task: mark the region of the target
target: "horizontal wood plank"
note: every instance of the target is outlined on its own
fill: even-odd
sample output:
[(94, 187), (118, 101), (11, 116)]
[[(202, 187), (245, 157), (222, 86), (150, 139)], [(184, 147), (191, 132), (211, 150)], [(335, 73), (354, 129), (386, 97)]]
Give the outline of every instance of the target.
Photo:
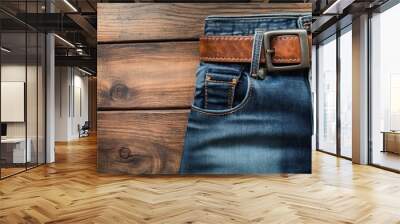
[(145, 108), (189, 108), (193, 97), (195, 81), (195, 73), (198, 63), (198, 42), (165, 42), (161, 43), (147, 43), (98, 45), (98, 105), (99, 109), (110, 108), (128, 108), (132, 109)]
[(178, 172), (183, 148), (184, 135), (187, 123), (188, 110), (145, 110), (143, 111), (106, 111), (98, 112), (98, 162), (98, 170), (102, 172), (140, 174), (174, 174)]
[(311, 12), (311, 3), (291, 3), (283, 4), (255, 3), (174, 3), (167, 4), (159, 3), (138, 3), (134, 4), (124, 3), (106, 4), (98, 3), (98, 42), (116, 42), (137, 41), (135, 42), (154, 40), (178, 40), (197, 39), (203, 32), (204, 20), (206, 16), (213, 15), (235, 15), (291, 12)]

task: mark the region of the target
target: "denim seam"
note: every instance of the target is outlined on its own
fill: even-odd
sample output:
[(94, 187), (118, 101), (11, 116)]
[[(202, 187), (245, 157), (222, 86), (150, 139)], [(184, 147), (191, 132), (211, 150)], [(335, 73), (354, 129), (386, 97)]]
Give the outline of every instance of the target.
[(204, 111), (200, 109), (202, 108), (198, 108), (193, 105), (192, 105), (191, 109), (194, 111), (207, 115), (214, 116), (222, 116), (231, 114), (236, 112), (246, 106), (252, 96), (253, 92), (253, 84), (251, 81), (251, 77), (248, 77), (248, 82), (250, 82), (248, 87), (249, 89), (245, 99), (241, 103), (240, 105), (233, 109), (229, 111), (225, 112), (220, 112), (216, 111), (214, 112), (208, 111)]
[(298, 28), (303, 28), (303, 19), (302, 18), (304, 17), (299, 17), (297, 21), (297, 24)]
[(205, 88), (205, 99), (204, 106), (206, 110), (208, 106), (208, 90), (207, 85), (208, 87), (207, 83), (208, 84), (207, 80), (208, 74), (207, 72), (205, 78), (206, 76), (206, 78), (204, 86)]
[(231, 105), (232, 90), (232, 88), (230, 88), (228, 89), (227, 98), (227, 103), (226, 107), (229, 108), (231, 108), (230, 104)]
[(233, 85), (233, 84), (232, 80), (230, 83), (229, 81), (215, 80), (209, 79), (211, 80), (205, 80), (209, 82), (220, 83), (229, 84)]
[(255, 34), (254, 34), (252, 50), (252, 56), (250, 68), (250, 73), (252, 77), (256, 77), (259, 71), (260, 65), (261, 51), (262, 51), (264, 31), (258, 31), (256, 30)]
[(309, 93), (309, 97), (311, 100), (311, 106), (310, 110), (311, 114), (311, 125), (312, 129), (311, 134), (314, 135), (314, 126), (313, 128), (314, 120), (314, 102), (312, 100), (312, 96), (313, 98), (312, 94), (310, 80), (306, 76), (304, 77), (305, 83), (306, 85)]
[(205, 21), (211, 21), (209, 22), (218, 21), (229, 21), (240, 20), (244, 21), (249, 22), (249, 20), (253, 22), (257, 22), (269, 20), (278, 19), (297, 19), (302, 18), (300, 17), (305, 15), (277, 15), (275, 16), (260, 16), (257, 18), (256, 16), (252, 17), (211, 17), (206, 18)]
[(310, 15), (303, 15), (305, 16), (301, 16), (299, 17), (297, 23), (298, 21), (298, 27), (301, 28), (306, 29), (310, 29), (310, 26), (312, 22), (311, 21)]
[(229, 84), (231, 85), (231, 87), (228, 92), (227, 97), (227, 101), (226, 103), (227, 107), (232, 108), (233, 102), (234, 92), (236, 85), (234, 81), (237, 79), (233, 79), (229, 82), (230, 81), (214, 80), (210, 78), (209, 73), (206, 73), (205, 90), (205, 109), (207, 109), (208, 105), (208, 82), (218, 83)]
[(228, 107), (231, 108), (233, 107), (234, 98), (236, 85), (233, 81), (232, 79), (230, 93), (229, 103)]

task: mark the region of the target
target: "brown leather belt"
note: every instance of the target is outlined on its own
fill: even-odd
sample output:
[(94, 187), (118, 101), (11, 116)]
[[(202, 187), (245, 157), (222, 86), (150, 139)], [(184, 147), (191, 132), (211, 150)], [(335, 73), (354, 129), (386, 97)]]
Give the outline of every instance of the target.
[[(253, 40), (253, 36), (205, 36), (200, 38), (200, 60), (207, 62), (221, 62), (244, 63), (251, 63), (252, 59)], [(297, 64), (301, 62), (302, 58), (301, 45), (301, 41), (299, 35), (286, 34), (282, 35), (277, 35), (270, 38), (270, 46), (274, 51), (271, 57), (273, 64), (278, 64), (282, 65), (291, 64)], [(311, 52), (311, 35), (308, 35), (308, 51)], [(260, 62), (265, 63), (266, 59), (265, 54), (262, 52)], [(308, 56), (311, 56), (309, 52)]]

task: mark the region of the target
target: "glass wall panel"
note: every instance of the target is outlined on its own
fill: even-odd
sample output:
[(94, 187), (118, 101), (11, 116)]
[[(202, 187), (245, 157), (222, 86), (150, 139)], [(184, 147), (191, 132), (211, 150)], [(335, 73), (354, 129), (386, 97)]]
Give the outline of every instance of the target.
[(38, 92), (37, 84), (38, 66), (37, 68), (38, 59), (38, 55), (37, 45), (38, 37), (36, 32), (29, 30), (27, 34), (28, 41), (27, 42), (27, 50), (28, 54), (27, 61), (27, 79), (26, 83), (27, 89), (26, 101), (27, 107), (26, 106), (27, 118), (27, 142), (28, 146), (27, 149), (31, 151), (27, 166), (32, 167), (37, 165), (37, 161), (38, 153), (37, 155), (38, 147), (37, 135), (38, 129), (38, 123), (37, 116), (38, 118), (37, 107), (37, 97), (38, 99), (37, 90)]
[(318, 149), (324, 151), (332, 153), (336, 153), (336, 90), (336, 36), (333, 36), (326, 41), (320, 44), (318, 48), (318, 145)]
[(39, 32), (38, 36), (39, 40), (38, 41), (38, 74), (37, 78), (38, 86), (37, 85), (38, 93), (38, 106), (37, 104), (38, 112), (37, 110), (38, 118), (38, 134), (37, 138), (38, 144), (38, 165), (45, 163), (45, 106), (45, 96), (46, 90), (45, 80), (46, 51), (45, 45), (46, 43), (45, 34)]
[[(26, 24), (20, 20), (13, 17), (13, 13), (7, 14), (0, 12), (0, 41), (1, 51), (0, 64), (1, 68), (0, 78), (1, 102), (0, 109), (1, 133), (0, 156), (0, 178), (4, 178), (41, 164), (45, 163), (45, 75), (46, 43), (45, 34)], [(44, 13), (44, 1), (1, 1), (0, 6), (21, 17), (26, 13)], [(33, 16), (33, 19), (38, 18)]]
[(397, 170), (400, 170), (400, 76), (400, 69), (398, 57), (398, 52), (400, 52), (400, 46), (398, 43), (398, 29), (393, 29), (398, 26), (398, 21), (400, 21), (400, 4), (399, 4), (382, 13), (374, 15), (371, 20), (372, 37), (371, 60), (372, 60), (371, 85), (370, 111), (371, 129), (372, 150), (371, 155), (372, 163), (381, 166)]
[[(30, 160), (27, 164), (28, 168), (34, 167), (38, 165), (38, 74), (39, 52), (38, 48), (39, 42), (39, 36), (37, 31), (28, 27), (27, 31), (27, 94), (26, 104), (27, 104), (26, 110), (27, 112), (27, 139), (28, 147), (27, 149), (31, 151), (30, 156), (31, 156)], [(27, 12), (33, 14), (39, 12), (39, 6), (37, 1), (28, 1)], [(39, 18), (34, 16), (31, 20), (36, 20)]]
[(5, 177), (25, 170), (27, 160), (29, 163), (30, 151), (26, 150), (27, 146), (26, 135), (26, 115), (25, 106), (27, 65), (26, 67), (27, 55), (27, 37), (24, 27), (20, 30), (8, 31), (2, 28), (1, 39), (1, 106), (0, 105), (1, 115), (2, 136), (1, 143), (1, 176)]
[(352, 36), (351, 25), (345, 29), (341, 31), (340, 42), (340, 102), (340, 130), (341, 156), (352, 158)]
[(316, 123), (317, 119), (316, 106), (316, 95), (317, 70), (316, 72), (317, 66), (316, 59), (317, 49), (315, 45), (313, 45), (312, 48), (312, 59), (311, 76), (310, 84), (311, 84), (312, 103), (313, 107), (313, 126), (312, 145), (312, 149), (315, 150), (316, 150)]

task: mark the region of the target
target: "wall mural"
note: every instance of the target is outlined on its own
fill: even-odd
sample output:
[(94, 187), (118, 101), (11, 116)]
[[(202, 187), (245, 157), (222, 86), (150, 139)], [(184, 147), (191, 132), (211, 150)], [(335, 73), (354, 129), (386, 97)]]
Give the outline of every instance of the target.
[(311, 4), (213, 4), (106, 4), (98, 4), (98, 114), (98, 171), (105, 172), (140, 174), (241, 174), (286, 173), (311, 173), (312, 100), (308, 78), (310, 65), (310, 43)]

